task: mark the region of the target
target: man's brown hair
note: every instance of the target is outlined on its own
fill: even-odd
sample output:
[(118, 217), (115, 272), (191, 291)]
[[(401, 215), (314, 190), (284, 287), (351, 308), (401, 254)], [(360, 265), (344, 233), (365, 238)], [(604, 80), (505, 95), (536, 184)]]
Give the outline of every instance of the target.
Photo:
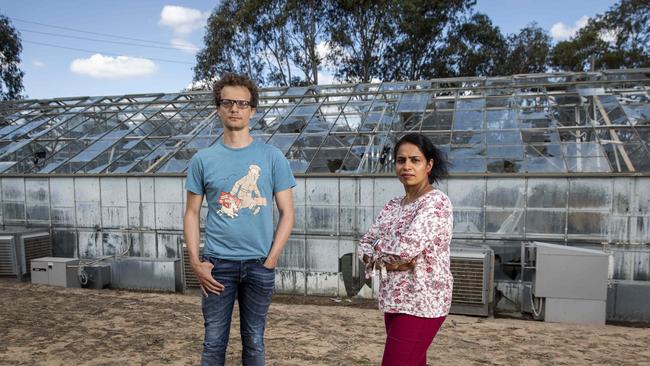
[(243, 74), (225, 73), (220, 79), (214, 83), (213, 88), (213, 93), (216, 106), (219, 107), (221, 103), (221, 92), (224, 87), (229, 86), (240, 86), (244, 87), (248, 89), (251, 95), (250, 105), (254, 108), (257, 107), (258, 103), (259, 96), (258, 89), (254, 82), (247, 76)]

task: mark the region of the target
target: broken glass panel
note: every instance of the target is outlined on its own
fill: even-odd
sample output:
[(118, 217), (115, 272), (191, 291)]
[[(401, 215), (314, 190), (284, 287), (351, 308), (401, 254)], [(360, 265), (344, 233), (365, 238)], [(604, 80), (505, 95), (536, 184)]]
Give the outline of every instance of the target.
[(484, 112), (480, 110), (458, 110), (454, 112), (453, 130), (478, 130), (483, 129), (484, 123)]
[(422, 131), (431, 130), (451, 130), (452, 123), (453, 117), (453, 111), (437, 111), (426, 114), (422, 122)]

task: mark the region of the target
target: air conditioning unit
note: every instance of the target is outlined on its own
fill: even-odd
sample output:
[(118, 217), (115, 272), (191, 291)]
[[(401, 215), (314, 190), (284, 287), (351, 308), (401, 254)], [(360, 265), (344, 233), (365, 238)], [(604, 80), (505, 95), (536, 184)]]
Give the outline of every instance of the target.
[(77, 280), (76, 278), (69, 276), (67, 269), (68, 265), (76, 265), (80, 260), (73, 258), (49, 257), (44, 257), (42, 258), (36, 258), (31, 261), (31, 282), (34, 284), (41, 284), (66, 287), (73, 287)]
[(493, 252), (489, 247), (471, 248), (465, 248), (451, 247), (451, 269), (454, 279), (451, 313), (470, 315), (489, 316), (493, 302), (494, 274), (494, 256)]
[(536, 250), (536, 265), (531, 298), (539, 301), (539, 310), (545, 321), (604, 325), (606, 320), (609, 264), (609, 254), (601, 250), (538, 242), (532, 242)]
[(16, 276), (20, 281), (30, 274), (31, 268), (31, 260), (38, 258), (47, 257), (52, 255), (51, 237), (48, 229), (38, 228), (8, 227), (0, 231), (0, 276)]
[[(195, 288), (199, 288), (200, 286), (198, 279), (195, 274), (191, 266), (189, 258), (189, 253), (186, 246), (184, 242), (183, 245), (182, 268), (184, 290)], [(200, 245), (199, 250), (199, 256), (201, 256), (203, 249), (203, 245)]]

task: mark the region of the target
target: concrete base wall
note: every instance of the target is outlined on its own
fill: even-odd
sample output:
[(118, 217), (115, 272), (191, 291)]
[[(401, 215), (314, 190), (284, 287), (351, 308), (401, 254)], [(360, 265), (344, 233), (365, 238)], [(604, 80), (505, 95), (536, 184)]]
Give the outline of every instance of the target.
[[(516, 260), (519, 243), (525, 239), (570, 244), (588, 243), (601, 248), (604, 242), (611, 253), (609, 278), (615, 280), (650, 281), (650, 194), (650, 177), (540, 177), (452, 177), (442, 182), (439, 188), (448, 194), (454, 206), (454, 242), (473, 245), (489, 244), (495, 251), (495, 278), (497, 282), (517, 279), (516, 269), (506, 264)], [(53, 235), (53, 256), (95, 258), (107, 255), (141, 257), (155, 259), (174, 259), (182, 257), (182, 219), (185, 203), (184, 176), (121, 177), (107, 176), (54, 176), (50, 177), (0, 177), (0, 222), (4, 225), (48, 227)], [(376, 284), (364, 279), (354, 254), (357, 241), (371, 225), (374, 217), (388, 200), (404, 193), (401, 184), (393, 177), (371, 176), (298, 177), (294, 193), (296, 220), (292, 236), (279, 263), (277, 284), (278, 292), (332, 296), (376, 295)], [(205, 208), (202, 212), (202, 226), (207, 212)]]

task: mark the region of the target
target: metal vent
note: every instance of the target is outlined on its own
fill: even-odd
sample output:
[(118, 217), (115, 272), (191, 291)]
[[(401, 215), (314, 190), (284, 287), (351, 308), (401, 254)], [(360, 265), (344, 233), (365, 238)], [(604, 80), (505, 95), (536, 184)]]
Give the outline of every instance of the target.
[(454, 278), (453, 299), (453, 303), (480, 304), (484, 303), (483, 279), (484, 275), (484, 264), (482, 259), (455, 258), (451, 258), (451, 270)]
[(16, 264), (14, 250), (13, 237), (5, 236), (0, 239), (0, 276), (16, 276)]
[[(186, 246), (183, 244), (183, 254), (182, 265), (184, 284), (184, 289), (193, 288), (200, 288), (199, 282), (191, 266), (189, 258), (189, 253)], [(204, 246), (199, 246), (199, 255), (201, 255)]]
[(24, 255), (25, 266), (23, 267), (25, 271), (23, 274), (28, 273), (31, 266), (31, 261), (37, 258), (48, 257), (52, 255), (50, 238), (48, 233), (48, 235), (29, 236), (27, 235), (23, 236), (23, 241), (24, 247), (23, 251)]
[(451, 313), (458, 314), (489, 316), (490, 308), (493, 301), (493, 251), (488, 247), (481, 248), (469, 248), (465, 249), (455, 248), (452, 249), (450, 266), (454, 279)]
[(0, 275), (9, 275), (16, 276), (20, 280), (31, 273), (31, 260), (36, 258), (47, 257), (51, 256), (51, 246), (50, 235), (48, 229), (39, 228), (9, 227), (0, 231)]

